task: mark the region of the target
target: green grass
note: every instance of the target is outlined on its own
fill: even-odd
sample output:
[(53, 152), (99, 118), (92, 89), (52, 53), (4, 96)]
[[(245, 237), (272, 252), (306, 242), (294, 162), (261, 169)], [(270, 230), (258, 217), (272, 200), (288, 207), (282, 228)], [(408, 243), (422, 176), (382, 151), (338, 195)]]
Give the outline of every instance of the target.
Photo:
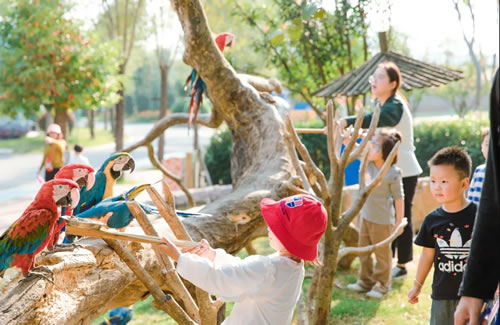
[[(88, 128), (74, 128), (67, 142), (70, 150), (74, 144), (81, 144), (84, 148), (113, 142), (114, 140), (111, 132), (103, 129), (95, 129), (95, 138), (91, 139)], [(15, 153), (19, 153), (42, 152), (44, 148), (44, 141), (45, 135), (41, 133), (39, 136), (33, 137), (23, 137), (15, 139), (0, 139), (0, 148), (7, 149), (12, 149)]]
[[(412, 305), (407, 302), (407, 295), (413, 284), (416, 272), (416, 267), (422, 249), (418, 247), (414, 247), (414, 262), (407, 264), (408, 274), (404, 279), (393, 281), (391, 289), (387, 296), (380, 300), (371, 299), (360, 293), (356, 293), (336, 287), (333, 292), (331, 314), (331, 324), (339, 324), (340, 322), (348, 324), (428, 324), (430, 312), (431, 299), (430, 299), (432, 276), (432, 271), (429, 275), (420, 294), (418, 304)], [(340, 287), (345, 288), (347, 284), (356, 282), (359, 269), (359, 263), (356, 259), (350, 270), (337, 272), (336, 282)]]
[[(375, 325), (400, 325), (428, 324), (430, 312), (431, 299), (430, 298), (432, 273), (430, 273), (419, 298), (420, 302), (414, 306), (407, 302), (407, 295), (412, 286), (416, 271), (416, 267), (422, 248), (414, 247), (414, 262), (408, 264), (408, 275), (403, 279), (394, 281), (391, 290), (388, 295), (381, 300), (371, 299), (362, 294), (349, 291), (345, 288), (347, 284), (356, 282), (359, 269), (359, 261), (355, 260), (350, 270), (337, 272), (336, 279), (336, 286), (333, 291), (331, 307), (331, 319), (330, 324)], [(163, 312), (155, 309), (152, 304), (153, 300), (151, 296), (143, 301), (137, 302), (134, 306), (134, 316), (131, 325), (146, 325), (151, 324), (172, 325), (176, 324), (170, 317)], [(256, 250), (263, 255), (271, 254), (275, 251), (269, 247), (267, 238), (257, 238), (253, 243)], [(230, 314), (234, 304), (229, 302), (226, 307), (226, 315)], [(304, 292), (308, 289), (311, 281), (306, 279), (303, 286)], [(244, 249), (237, 254), (241, 258), (248, 256)], [(102, 316), (91, 324), (95, 325), (100, 324), (103, 318)], [(296, 324), (295, 318), (291, 324)]]

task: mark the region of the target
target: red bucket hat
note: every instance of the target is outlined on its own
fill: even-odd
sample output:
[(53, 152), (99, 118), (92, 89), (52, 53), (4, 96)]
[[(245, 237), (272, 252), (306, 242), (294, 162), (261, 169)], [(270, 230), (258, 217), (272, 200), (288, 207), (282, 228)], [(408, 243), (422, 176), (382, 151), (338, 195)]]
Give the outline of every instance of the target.
[(321, 202), (309, 196), (303, 195), (296, 195), (277, 201), (267, 198), (263, 199), (260, 204), (260, 209), (265, 221), (271, 230), (290, 253), (300, 258), (309, 261), (314, 261), (317, 257), (317, 246), (320, 239), (326, 230), (327, 220), (327, 213)]

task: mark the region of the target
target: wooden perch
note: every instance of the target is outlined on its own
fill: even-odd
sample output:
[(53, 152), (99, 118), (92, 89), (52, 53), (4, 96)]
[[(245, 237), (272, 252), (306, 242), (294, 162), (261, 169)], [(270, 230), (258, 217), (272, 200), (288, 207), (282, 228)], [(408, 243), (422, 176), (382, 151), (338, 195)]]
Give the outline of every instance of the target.
[[(165, 278), (175, 297), (183, 302), (184, 307), (191, 318), (199, 323), (200, 321), (199, 309), (194, 300), (184, 285), (175, 269), (173, 263), (167, 255), (157, 247), (153, 245), (153, 249), (160, 263), (166, 271)], [(146, 215), (137, 202), (132, 201), (127, 203), (128, 208), (133, 214), (145, 233), (150, 236), (159, 237), (156, 231)]]
[(323, 129), (321, 128), (295, 128), (295, 131), (300, 134), (325, 134)]
[[(142, 243), (157, 245), (162, 244), (161, 238), (154, 236), (150, 236), (135, 234), (128, 234), (123, 232), (119, 232), (115, 230), (93, 229), (85, 228), (81, 228), (76, 226), (72, 226), (68, 225), (66, 228), (66, 233), (72, 235), (105, 239), (123, 240), (135, 242)], [(192, 248), (198, 246), (200, 243), (191, 241), (171, 239), (174, 244), (180, 247)]]
[(361, 255), (366, 255), (372, 253), (376, 249), (388, 245), (393, 241), (400, 235), (404, 228), (408, 223), (407, 218), (403, 218), (402, 222), (398, 226), (391, 234), (391, 235), (382, 241), (372, 245), (361, 247), (345, 247), (340, 249), (337, 257), (337, 261), (339, 261), (344, 257), (350, 254)]
[(117, 253), (121, 260), (125, 262), (128, 266), (147, 288), (154, 298), (157, 305), (174, 319), (177, 323), (182, 325), (186, 324), (193, 325), (197, 325), (178, 304), (171, 296), (165, 294), (158, 286), (152, 277), (143, 269), (141, 265), (133, 255), (124, 248), (121, 245), (117, 240), (105, 239), (106, 243)]

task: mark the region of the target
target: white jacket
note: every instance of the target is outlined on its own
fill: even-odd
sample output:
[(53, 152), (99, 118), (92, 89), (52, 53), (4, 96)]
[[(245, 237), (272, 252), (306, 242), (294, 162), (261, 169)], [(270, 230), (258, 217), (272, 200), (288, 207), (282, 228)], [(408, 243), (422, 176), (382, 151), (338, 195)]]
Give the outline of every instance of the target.
[(294, 307), (297, 303), (304, 277), (304, 262), (298, 263), (288, 258), (280, 256), (277, 253), (269, 256), (252, 256), (242, 259), (233, 256), (218, 248), (214, 262), (190, 253), (182, 253), (178, 261), (177, 271), (181, 276), (195, 285), (224, 301), (234, 301), (235, 304), (229, 317), (224, 321), (222, 325), (242, 325), (246, 324), (259, 325), (271, 325), (290, 324)]

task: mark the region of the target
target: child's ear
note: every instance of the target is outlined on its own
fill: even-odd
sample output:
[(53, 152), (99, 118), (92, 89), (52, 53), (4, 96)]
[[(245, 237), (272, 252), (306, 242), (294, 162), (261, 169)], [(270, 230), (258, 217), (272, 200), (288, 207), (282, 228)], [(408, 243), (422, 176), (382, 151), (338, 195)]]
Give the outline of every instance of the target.
[(462, 179), (462, 186), (464, 190), (467, 190), (469, 187), (470, 181), (469, 177), (466, 177)]

